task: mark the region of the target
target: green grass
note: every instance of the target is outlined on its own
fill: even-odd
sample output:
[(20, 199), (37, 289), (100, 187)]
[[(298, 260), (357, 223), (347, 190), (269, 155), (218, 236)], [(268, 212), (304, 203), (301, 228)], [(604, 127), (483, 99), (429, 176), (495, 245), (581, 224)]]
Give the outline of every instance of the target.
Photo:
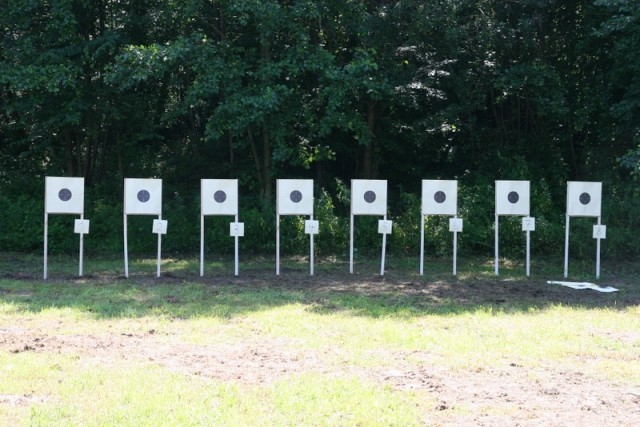
[[(141, 276), (125, 280), (113, 272), (112, 260), (93, 261), (103, 269), (88, 279), (0, 279), (0, 331), (6, 336), (42, 337), (42, 349), (32, 342), (4, 344), (0, 335), (0, 424), (5, 425), (368, 425), (425, 425), (437, 419), (438, 393), (425, 389), (398, 389), (382, 379), (384, 373), (402, 368), (416, 371), (437, 367), (454, 376), (513, 365), (526, 366), (534, 378), (541, 369), (578, 370), (594, 380), (635, 386), (640, 380), (640, 303), (635, 297), (635, 273), (620, 278), (624, 286), (620, 295), (592, 295), (589, 299), (517, 298), (496, 302), (490, 295), (499, 286), (507, 292), (526, 286), (547, 290), (540, 276), (528, 280), (517, 274), (518, 264), (498, 280), (483, 273), (493, 265), (477, 262), (478, 273), (453, 279), (446, 275), (447, 261), (441, 261), (441, 272), (432, 274), (457, 290), (440, 298), (393, 288), (406, 282), (435, 283), (405, 270), (393, 269), (388, 280), (363, 275), (349, 280), (374, 282), (367, 291), (295, 286), (263, 273), (247, 282), (224, 275), (202, 283), (190, 270), (198, 264), (192, 260), (166, 265), (173, 277), (159, 280)], [(252, 354), (229, 357), (226, 364), (248, 364), (226, 376), (208, 373), (209, 364), (190, 366), (189, 354), (215, 354), (225, 348), (242, 349), (283, 356), (282, 366), (270, 367), (243, 361)], [(72, 343), (88, 336), (90, 344), (49, 348), (49, 338)], [(20, 261), (11, 267), (6, 259), (0, 262), (16, 276), (27, 269)], [(319, 270), (335, 281), (335, 272), (344, 266), (331, 263)], [(248, 369), (267, 376), (258, 382), (233, 376), (247, 374)], [(116, 347), (129, 337), (142, 344), (118, 352)], [(72, 271), (73, 260), (60, 259), (61, 265)], [(466, 288), (476, 293), (473, 298), (461, 298)], [(288, 261), (292, 265), (304, 268), (304, 262)]]

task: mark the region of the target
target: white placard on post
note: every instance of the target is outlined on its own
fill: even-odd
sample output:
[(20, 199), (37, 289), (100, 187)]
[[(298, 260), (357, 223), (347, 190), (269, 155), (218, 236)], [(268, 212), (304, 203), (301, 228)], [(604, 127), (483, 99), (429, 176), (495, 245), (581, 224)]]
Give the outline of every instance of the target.
[(74, 222), (74, 233), (77, 234), (89, 234), (90, 225), (90, 221), (86, 219), (76, 219)]
[(533, 217), (523, 217), (522, 220), (522, 231), (535, 231), (536, 224), (535, 222), (535, 218)]
[[(505, 215), (518, 216), (523, 216), (528, 219), (522, 222), (523, 229), (526, 233), (526, 275), (530, 276), (530, 232), (533, 231), (530, 227), (531, 223), (530, 210), (530, 181), (518, 180), (513, 181), (507, 180), (497, 180), (495, 183), (495, 260), (494, 264), (495, 274), (499, 276), (499, 216)], [(535, 221), (533, 223), (535, 230)]]
[(153, 220), (152, 232), (155, 234), (167, 234), (168, 221), (166, 220), (154, 219), (156, 220)]
[(596, 237), (596, 233), (606, 233), (606, 228), (602, 230), (601, 219), (602, 187), (602, 182), (592, 182), (570, 181), (567, 184), (567, 197), (566, 214), (565, 239), (564, 278), (568, 277), (569, 242), (570, 226), (570, 217), (597, 217), (597, 224), (593, 230), (594, 236), (597, 240), (596, 245), (596, 278), (600, 278), (600, 252), (601, 238)]
[(424, 252), (425, 230), (425, 216), (430, 215), (446, 215), (456, 217), (449, 220), (449, 231), (454, 232), (453, 253), (453, 274), (457, 275), (457, 232), (462, 232), (462, 219), (457, 218), (457, 202), (458, 184), (456, 180), (422, 180), (421, 230), (420, 251), (420, 275), (424, 275)]
[(318, 234), (319, 232), (319, 221), (317, 220), (305, 220), (305, 234)]
[(245, 227), (244, 228), (244, 223), (240, 222), (231, 222), (230, 225), (230, 236), (233, 237), (244, 237)]
[[(80, 214), (80, 219), (74, 221), (74, 233), (79, 234), (79, 276), (83, 276), (83, 242), (84, 234), (88, 234), (89, 230), (89, 221), (84, 219), (84, 178), (78, 177), (45, 177), (45, 201), (44, 224), (44, 263), (43, 276), (45, 280), (48, 278), (48, 214)], [(79, 225), (79, 221), (87, 226)]]
[[(162, 222), (162, 179), (156, 179), (124, 178), (124, 200), (123, 219), (125, 277), (129, 278), (128, 253), (128, 238), (127, 215), (158, 215), (158, 219), (154, 221), (152, 231), (156, 234), (156, 230), (161, 231), (163, 226), (166, 234), (166, 221)], [(157, 268), (156, 275), (160, 278), (161, 270), (161, 256), (162, 232), (157, 232)]]
[[(387, 180), (373, 180), (353, 179), (351, 182), (351, 205), (350, 228), (350, 273), (353, 273), (354, 235), (354, 230), (355, 224), (354, 217), (357, 215), (379, 215), (383, 216), (383, 220), (387, 220)], [(386, 243), (387, 233), (382, 233), (382, 243), (381, 266), (380, 274), (384, 276), (384, 270), (386, 251)]]
[(462, 232), (463, 230), (463, 219), (459, 218), (450, 218), (449, 221), (449, 231), (452, 232)]
[(212, 215), (226, 215), (235, 217), (235, 221), (230, 224), (230, 236), (235, 238), (235, 265), (234, 272), (237, 277), (239, 269), (239, 237), (244, 237), (244, 223), (238, 222), (238, 179), (201, 179), (201, 226), (200, 249), (200, 276), (204, 276), (204, 232), (205, 216)]
[(606, 239), (607, 231), (606, 225), (594, 225), (593, 228), (593, 233), (592, 237), (595, 239)]
[[(316, 223), (313, 219), (314, 204), (313, 189), (313, 180), (309, 179), (278, 179), (276, 183), (276, 275), (280, 275), (280, 215), (310, 215), (309, 221)], [(318, 233), (307, 232), (309, 225), (305, 222), (305, 233), (310, 235), (310, 275), (314, 275), (314, 235)], [(320, 227), (316, 225), (316, 230)]]
[(392, 234), (392, 227), (393, 221), (389, 220), (379, 220), (378, 223), (378, 233), (381, 234)]

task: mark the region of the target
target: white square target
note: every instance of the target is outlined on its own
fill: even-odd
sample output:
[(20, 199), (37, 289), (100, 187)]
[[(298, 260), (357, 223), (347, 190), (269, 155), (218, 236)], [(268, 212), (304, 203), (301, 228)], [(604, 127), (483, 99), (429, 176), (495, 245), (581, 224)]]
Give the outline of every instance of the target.
[(313, 195), (313, 180), (307, 179), (277, 179), (277, 215), (313, 215), (314, 204)]
[(160, 215), (162, 210), (162, 179), (148, 179), (126, 178), (124, 182), (125, 193), (124, 198), (124, 210), (126, 215)]
[(457, 180), (422, 180), (422, 215), (446, 215), (455, 216), (457, 213)]
[(57, 214), (83, 214), (84, 210), (84, 178), (56, 177), (45, 177), (45, 212)]
[(229, 215), (233, 216), (238, 214), (238, 179), (201, 179), (201, 215)]
[(497, 215), (514, 215), (529, 216), (530, 212), (530, 181), (496, 181), (495, 198), (495, 207)]
[(387, 180), (352, 180), (351, 185), (351, 211), (352, 215), (386, 215), (387, 211)]
[(601, 217), (601, 206), (602, 182), (567, 182), (567, 216)]

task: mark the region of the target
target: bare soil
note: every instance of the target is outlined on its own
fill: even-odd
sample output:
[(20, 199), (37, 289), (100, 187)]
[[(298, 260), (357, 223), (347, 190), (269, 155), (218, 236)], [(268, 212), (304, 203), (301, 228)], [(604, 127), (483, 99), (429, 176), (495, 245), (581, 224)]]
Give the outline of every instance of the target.
[[(640, 384), (632, 385), (596, 379), (582, 372), (578, 362), (573, 369), (550, 366), (523, 366), (515, 361), (501, 360), (488, 369), (455, 370), (437, 365), (427, 352), (388, 352), (376, 355), (385, 359), (385, 367), (372, 368), (324, 362), (341, 358), (339, 348), (315, 351), (299, 347), (296, 342), (286, 338), (261, 336), (223, 345), (196, 345), (168, 339), (162, 331), (151, 330), (135, 334), (104, 334), (70, 335), (61, 333), (65, 324), (35, 325), (26, 319), (15, 324), (0, 326), (0, 352), (26, 352), (75, 354), (88, 364), (98, 363), (102, 365), (124, 361), (152, 363), (186, 374), (217, 381), (231, 381), (252, 385), (267, 385), (296, 373), (315, 372), (337, 377), (354, 376), (399, 390), (426, 390), (438, 400), (436, 406), (425, 408), (425, 419), (435, 425), (513, 426), (585, 425), (592, 426), (640, 426)], [(394, 298), (415, 298), (415, 305), (433, 306), (444, 301), (461, 305), (490, 304), (498, 306), (513, 300), (537, 306), (559, 303), (576, 306), (621, 308), (640, 305), (640, 287), (632, 280), (612, 276), (606, 284), (620, 288), (619, 292), (607, 294), (586, 290), (580, 291), (546, 284), (545, 279), (511, 280), (496, 278), (467, 279), (461, 284), (454, 279), (434, 281), (393, 271), (383, 277), (372, 274), (349, 275), (342, 272), (322, 272), (312, 277), (298, 270), (284, 269), (278, 277), (271, 271), (249, 271), (238, 277), (214, 274), (201, 278), (188, 274), (166, 274), (160, 279), (139, 275), (133, 279), (151, 284), (201, 281), (212, 286), (261, 287), (306, 292), (315, 304), (325, 304), (324, 310), (333, 308), (320, 297), (327, 292), (358, 294), (389, 300), (392, 304)], [(0, 404), (29, 405), (35, 402), (31, 396), (0, 396)], [(118, 276), (103, 275), (82, 279), (88, 283), (121, 280)], [(640, 330), (637, 336), (624, 338), (640, 342)], [(640, 355), (630, 363), (640, 363)], [(61, 277), (53, 280), (68, 280), (72, 278)]]

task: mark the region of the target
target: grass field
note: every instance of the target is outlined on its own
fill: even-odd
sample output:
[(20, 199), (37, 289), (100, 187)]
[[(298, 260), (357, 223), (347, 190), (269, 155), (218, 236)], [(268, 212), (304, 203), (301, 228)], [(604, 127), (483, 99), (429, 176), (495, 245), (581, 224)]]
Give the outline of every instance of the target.
[[(0, 254), (0, 425), (313, 425), (328, 426), (359, 425), (636, 425), (640, 415), (640, 289), (637, 266), (618, 264), (604, 271), (601, 283), (621, 289), (611, 294), (549, 286), (545, 280), (560, 279), (556, 265), (538, 263), (531, 278), (524, 277), (521, 264), (504, 261), (500, 276), (495, 278), (491, 261), (471, 260), (459, 266), (460, 276), (452, 278), (448, 260), (431, 261), (423, 278), (407, 261), (390, 259), (386, 276), (378, 277), (376, 263), (359, 263), (353, 276), (343, 262), (324, 261), (311, 278), (303, 260), (286, 259), (279, 277), (268, 260), (254, 259), (234, 278), (232, 264), (225, 260), (207, 263), (207, 275), (200, 279), (196, 260), (166, 260), (163, 277), (156, 280), (154, 260), (133, 259), (130, 279), (123, 278), (120, 259), (88, 259), (86, 278), (76, 278), (76, 260), (60, 257), (50, 259), (50, 281), (41, 280), (41, 257)], [(590, 263), (574, 263), (575, 280), (591, 279)]]

